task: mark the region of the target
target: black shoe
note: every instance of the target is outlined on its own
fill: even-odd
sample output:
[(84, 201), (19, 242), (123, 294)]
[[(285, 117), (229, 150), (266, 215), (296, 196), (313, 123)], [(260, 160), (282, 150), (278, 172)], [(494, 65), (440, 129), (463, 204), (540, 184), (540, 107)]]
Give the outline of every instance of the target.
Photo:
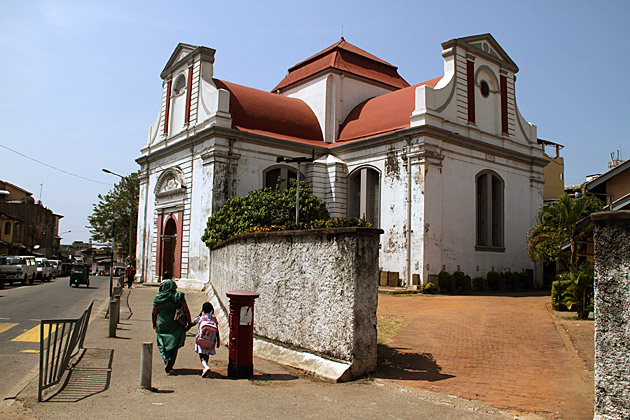
[(168, 361), (165, 367), (165, 372), (168, 374), (170, 374), (173, 368), (174, 362), (172, 361)]

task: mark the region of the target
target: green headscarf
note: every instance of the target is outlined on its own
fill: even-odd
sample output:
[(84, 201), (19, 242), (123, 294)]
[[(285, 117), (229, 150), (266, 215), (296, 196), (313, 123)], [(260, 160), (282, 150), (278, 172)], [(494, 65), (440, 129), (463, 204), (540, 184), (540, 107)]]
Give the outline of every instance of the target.
[(170, 301), (177, 304), (181, 299), (182, 293), (176, 291), (177, 287), (176, 283), (170, 279), (164, 281), (160, 287), (160, 291), (159, 292), (154, 299), (153, 304), (156, 305), (162, 304)]

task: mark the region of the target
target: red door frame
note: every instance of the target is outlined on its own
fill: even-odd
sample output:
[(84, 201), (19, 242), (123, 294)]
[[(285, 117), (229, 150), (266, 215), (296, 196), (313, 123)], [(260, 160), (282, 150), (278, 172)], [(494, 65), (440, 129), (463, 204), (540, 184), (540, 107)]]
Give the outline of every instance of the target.
[(183, 211), (180, 211), (172, 213), (162, 213), (158, 214), (157, 227), (158, 225), (158, 237), (156, 253), (157, 258), (156, 265), (156, 273), (159, 277), (163, 277), (163, 261), (164, 255), (163, 236), (166, 225), (170, 219), (175, 222), (176, 230), (176, 245), (173, 266), (172, 278), (181, 278), (182, 239), (183, 219)]

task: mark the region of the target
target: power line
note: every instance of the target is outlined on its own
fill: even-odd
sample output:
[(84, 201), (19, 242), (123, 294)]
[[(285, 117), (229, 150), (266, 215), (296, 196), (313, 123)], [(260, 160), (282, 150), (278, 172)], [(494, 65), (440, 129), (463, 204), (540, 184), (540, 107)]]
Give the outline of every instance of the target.
[(111, 186), (113, 184), (102, 182), (78, 175), (59, 168), (53, 166), (40, 161), (10, 148), (1, 144), (0, 143), (0, 147), (1, 147), (19, 155), (26, 158), (45, 166), (66, 174), (72, 176), (85, 180), (99, 184)]

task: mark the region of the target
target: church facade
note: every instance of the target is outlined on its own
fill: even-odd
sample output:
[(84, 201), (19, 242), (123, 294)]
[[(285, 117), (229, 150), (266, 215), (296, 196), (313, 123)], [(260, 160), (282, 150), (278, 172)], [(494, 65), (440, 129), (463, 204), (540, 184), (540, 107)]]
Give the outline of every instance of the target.
[[(151, 128), (140, 158), (140, 196), (137, 250), (137, 275), (145, 282), (159, 281), (166, 271), (188, 287), (203, 287), (209, 280), (209, 251), (201, 239), (208, 218), (232, 197), (276, 183), (278, 178), (301, 177), (318, 197), (324, 200), (332, 217), (361, 217), (382, 229), (379, 268), (399, 275), (400, 285), (410, 286), (414, 277), (423, 282), (443, 270), (484, 277), (488, 271), (537, 270), (526, 252), (526, 238), (542, 199), (546, 159), (537, 140), (537, 127), (524, 119), (516, 104), (515, 83), (518, 67), (489, 33), (443, 42), (444, 75), (412, 86), (399, 75), (395, 66), (343, 40), (293, 66), (271, 93), (214, 78), (214, 49), (179, 43), (161, 74), (163, 90), (161, 111)], [(277, 158), (312, 157), (315, 161), (298, 165), (277, 163)]]

